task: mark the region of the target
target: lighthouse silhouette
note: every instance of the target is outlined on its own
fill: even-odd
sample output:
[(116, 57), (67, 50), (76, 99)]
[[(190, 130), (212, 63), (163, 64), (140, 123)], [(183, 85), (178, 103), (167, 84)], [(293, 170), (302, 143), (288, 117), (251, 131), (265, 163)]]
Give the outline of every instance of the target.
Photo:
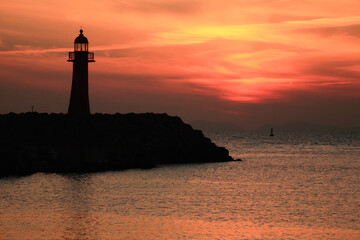
[(69, 52), (69, 59), (66, 61), (73, 62), (73, 69), (72, 84), (68, 114), (75, 116), (82, 116), (89, 115), (90, 111), (88, 87), (88, 62), (95, 62), (94, 57), (94, 53), (89, 51), (87, 38), (83, 35), (83, 31), (84, 30), (80, 29), (80, 33), (78, 37), (74, 40), (74, 52)]

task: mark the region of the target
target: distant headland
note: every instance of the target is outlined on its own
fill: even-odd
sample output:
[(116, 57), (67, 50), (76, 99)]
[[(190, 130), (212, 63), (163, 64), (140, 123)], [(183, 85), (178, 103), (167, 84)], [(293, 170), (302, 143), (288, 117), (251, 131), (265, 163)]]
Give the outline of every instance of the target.
[(76, 117), (66, 114), (29, 113), (18, 114), (12, 113), (0, 115), (0, 147), (1, 165), (0, 176), (17, 175), (24, 175), (39, 172), (86, 172), (116, 170), (135, 168), (151, 168), (159, 164), (220, 162), (233, 161), (227, 149), (217, 146), (204, 136), (200, 130), (194, 130), (190, 125), (186, 124), (178, 117), (174, 117), (163, 114), (146, 113), (142, 114), (95, 114), (84, 117)]

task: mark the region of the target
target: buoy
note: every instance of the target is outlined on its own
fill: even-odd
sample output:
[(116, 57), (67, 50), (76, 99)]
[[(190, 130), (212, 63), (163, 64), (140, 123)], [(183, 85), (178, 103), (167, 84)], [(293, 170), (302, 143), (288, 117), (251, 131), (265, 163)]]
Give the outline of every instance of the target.
[(271, 129), (270, 136), (274, 136), (273, 129), (272, 127)]

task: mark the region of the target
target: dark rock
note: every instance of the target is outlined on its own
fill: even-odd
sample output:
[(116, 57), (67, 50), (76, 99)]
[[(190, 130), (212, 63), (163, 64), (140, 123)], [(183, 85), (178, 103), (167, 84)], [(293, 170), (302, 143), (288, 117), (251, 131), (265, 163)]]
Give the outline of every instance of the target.
[(74, 118), (64, 114), (28, 113), (16, 114), (11, 113), (0, 116), (0, 176), (30, 174), (36, 172), (82, 172), (115, 170), (133, 168), (152, 168), (158, 164), (177, 163), (193, 163), (231, 161), (228, 150), (222, 147), (218, 147), (203, 135), (202, 131), (192, 129), (190, 125), (186, 124), (178, 117), (174, 117), (163, 114), (146, 113), (142, 114), (94, 114), (87, 117)]

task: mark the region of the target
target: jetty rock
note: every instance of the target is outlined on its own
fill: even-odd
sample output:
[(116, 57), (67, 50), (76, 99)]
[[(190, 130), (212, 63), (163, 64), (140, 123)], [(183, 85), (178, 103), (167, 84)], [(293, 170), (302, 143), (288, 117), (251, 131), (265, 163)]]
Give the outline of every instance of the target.
[(39, 172), (88, 172), (114, 170), (134, 168), (151, 168), (159, 164), (190, 163), (220, 162), (233, 161), (227, 149), (217, 146), (199, 130), (195, 130), (189, 125), (184, 123), (179, 117), (162, 114), (147, 113), (141, 114), (130, 113), (126, 114), (94, 114), (84, 117), (74, 117), (64, 114), (31, 113), (18, 114), (12, 113), (0, 115), (0, 170), (0, 176), (17, 175), (24, 175)]

